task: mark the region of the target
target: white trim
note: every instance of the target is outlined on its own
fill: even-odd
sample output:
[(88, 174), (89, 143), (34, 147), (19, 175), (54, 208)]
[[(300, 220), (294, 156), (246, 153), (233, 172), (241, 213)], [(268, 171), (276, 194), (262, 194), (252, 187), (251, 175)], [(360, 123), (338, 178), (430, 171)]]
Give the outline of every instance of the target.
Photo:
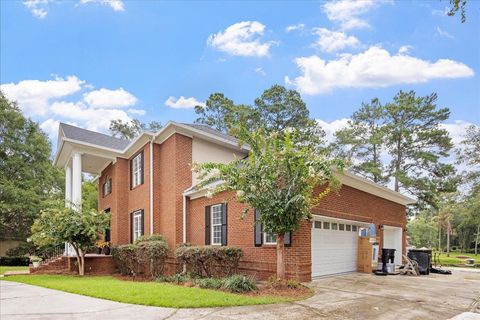
[[(213, 213), (213, 208), (217, 208), (220, 207), (220, 220), (223, 220), (222, 219), (222, 204), (215, 204), (210, 207), (210, 224), (211, 242), (210, 240), (211, 245), (222, 245), (222, 221), (219, 223), (221, 224), (214, 224), (213, 221), (214, 216)], [(214, 226), (220, 226), (220, 241), (218, 242), (214, 242)]]
[(153, 178), (154, 174), (153, 169), (153, 141), (154, 140), (150, 141), (150, 149), (149, 153), (150, 163), (149, 175), (150, 185), (150, 198), (149, 210), (150, 212), (150, 234), (153, 235), (154, 231), (154, 217), (153, 206), (154, 208), (153, 199), (153, 186), (154, 188)]
[[(131, 159), (132, 162), (131, 169), (132, 189), (142, 184), (142, 177), (144, 174), (143, 169), (141, 164), (144, 162), (143, 156), (145, 155), (141, 152)], [(135, 170), (135, 166), (137, 167)]]
[(186, 197), (187, 197), (186, 195), (182, 195), (182, 239), (183, 243), (185, 243), (187, 242), (186, 235), (186, 227), (187, 229), (186, 222)]
[[(143, 235), (141, 234), (142, 226), (141, 224), (142, 220), (142, 210), (138, 210), (133, 212), (132, 223), (133, 224), (132, 229), (133, 232), (132, 237), (133, 242), (138, 239), (138, 237)], [(138, 225), (140, 229), (138, 230), (136, 230), (135, 220), (138, 218), (140, 218), (140, 223), (139, 221)], [(139, 235), (137, 238), (136, 236), (137, 233), (139, 233)]]
[[(276, 245), (276, 241), (272, 242), (269, 242), (265, 239), (267, 239), (267, 234), (269, 233), (265, 231), (261, 232), (263, 233), (263, 244), (266, 245)], [(275, 237), (276, 239), (276, 235), (274, 235)]]

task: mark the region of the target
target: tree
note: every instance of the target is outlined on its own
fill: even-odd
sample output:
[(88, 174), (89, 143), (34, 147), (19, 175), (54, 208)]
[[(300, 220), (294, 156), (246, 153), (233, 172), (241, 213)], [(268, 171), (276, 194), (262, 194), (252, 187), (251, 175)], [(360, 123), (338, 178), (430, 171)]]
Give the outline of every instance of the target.
[[(284, 239), (285, 233), (297, 230), (301, 222), (311, 218), (311, 208), (317, 205), (322, 198), (333, 188), (338, 187), (338, 182), (334, 177), (333, 167), (343, 169), (343, 163), (338, 160), (328, 160), (315, 154), (313, 147), (299, 143), (296, 130), (286, 130), (282, 132), (272, 132), (267, 134), (264, 129), (259, 129), (252, 132), (245, 128), (241, 128), (238, 133), (242, 143), (246, 143), (250, 148), (248, 157), (236, 160), (228, 164), (212, 163), (194, 164), (194, 169), (200, 176), (201, 181), (199, 188), (207, 186), (215, 181), (225, 182), (210, 192), (216, 193), (228, 190), (235, 190), (239, 202), (245, 203), (261, 212), (259, 223), (263, 224), (264, 231), (276, 234), (277, 248), (277, 276), (280, 280), (285, 281), (285, 266)], [(313, 192), (318, 186), (324, 186), (323, 192)], [(244, 215), (250, 210), (246, 209)]]
[(30, 233), (31, 225), (43, 207), (46, 200), (50, 198), (62, 198), (63, 175), (59, 169), (53, 166), (50, 158), (51, 152), (51, 146), (46, 136), (40, 129), (37, 123), (24, 117), (15, 102), (8, 101), (0, 91), (0, 234), (2, 238), (11, 238), (26, 239)]
[(408, 222), (407, 229), (407, 233), (409, 237), (409, 244), (416, 246), (417, 248), (424, 247), (430, 248), (434, 246), (437, 238), (437, 229), (435, 224), (429, 216), (422, 212), (414, 219)]
[(469, 190), (468, 185), (477, 185), (480, 183), (479, 178), (480, 180), (480, 127), (474, 125), (470, 125), (466, 130), (465, 134), (460, 146), (456, 149), (457, 159), (457, 164), (461, 164), (465, 165), (466, 169), (462, 174), (464, 184)]
[(99, 198), (98, 189), (98, 183), (95, 183), (89, 180), (84, 180), (82, 184), (82, 207), (83, 207), (88, 210), (92, 209), (97, 210), (98, 208), (98, 196)]
[(335, 133), (336, 140), (334, 147), (339, 154), (356, 160), (351, 169), (355, 172), (362, 175), (376, 183), (384, 184), (388, 182), (388, 176), (385, 172), (381, 157), (385, 141), (384, 116), (384, 109), (377, 98), (373, 98), (369, 104), (362, 103), (361, 108), (355, 112), (349, 121), (347, 127)]
[(266, 133), (275, 132), (281, 132), (290, 128), (297, 128), (298, 142), (308, 144), (320, 148), (323, 144), (324, 131), (314, 119), (310, 119), (308, 108), (298, 92), (294, 90), (288, 90), (284, 87), (279, 85), (275, 85), (264, 91), (260, 97), (256, 99), (253, 106), (240, 104), (236, 104), (221, 93), (213, 93), (206, 102), (205, 106), (196, 106), (195, 111), (199, 117), (194, 122), (204, 124), (223, 132), (237, 136), (238, 128), (244, 127), (252, 131), (262, 128)]
[(128, 140), (132, 140), (143, 132), (146, 131), (156, 131), (162, 128), (161, 123), (156, 121), (152, 121), (148, 124), (143, 123), (136, 119), (131, 120), (130, 122), (126, 121), (125, 122), (120, 119), (115, 120), (111, 120), (110, 124), (109, 129), (113, 136)]
[(467, 0), (449, 0), (451, 7), (447, 14), (449, 16), (455, 16), (455, 14), (459, 11), (460, 11), (461, 17), (461, 21), (463, 24), (466, 20), (466, 8)]
[[(448, 119), (450, 112), (448, 108), (437, 109), (436, 103), (437, 97), (435, 93), (422, 97), (417, 97), (414, 91), (406, 92), (400, 91), (394, 98), (393, 102), (385, 105), (385, 140), (388, 153), (392, 159), (389, 166), (389, 174), (394, 178), (394, 190), (399, 192), (401, 188), (418, 197), (422, 197), (422, 184), (425, 184), (424, 179), (431, 181), (430, 176), (441, 178), (450, 172), (440, 160), (441, 157), (447, 157), (452, 146), (451, 140), (447, 131), (439, 126), (441, 122)], [(435, 190), (438, 191), (449, 191), (447, 190)]]
[(110, 219), (110, 215), (104, 212), (99, 212), (94, 209), (82, 209), (79, 213), (74, 207), (66, 207), (62, 201), (53, 202), (50, 207), (42, 211), (40, 217), (36, 219), (32, 227), (32, 235), (31, 240), (38, 246), (58, 245), (66, 242), (73, 246), (76, 253), (79, 273), (79, 275), (84, 275), (84, 268), (85, 256), (87, 249), (95, 244), (95, 242), (109, 225)]

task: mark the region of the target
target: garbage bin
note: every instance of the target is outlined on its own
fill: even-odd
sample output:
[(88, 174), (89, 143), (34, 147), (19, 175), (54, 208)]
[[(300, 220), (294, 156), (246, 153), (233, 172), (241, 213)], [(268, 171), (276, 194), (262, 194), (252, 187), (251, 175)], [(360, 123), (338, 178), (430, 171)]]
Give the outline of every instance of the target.
[(390, 272), (388, 272), (387, 264), (389, 263), (394, 264), (395, 254), (396, 249), (383, 248), (382, 251), (382, 272), (386, 274)]
[(431, 261), (432, 250), (428, 249), (410, 249), (407, 255), (410, 259), (415, 260), (418, 264), (419, 272), (422, 274), (428, 275), (430, 273)]

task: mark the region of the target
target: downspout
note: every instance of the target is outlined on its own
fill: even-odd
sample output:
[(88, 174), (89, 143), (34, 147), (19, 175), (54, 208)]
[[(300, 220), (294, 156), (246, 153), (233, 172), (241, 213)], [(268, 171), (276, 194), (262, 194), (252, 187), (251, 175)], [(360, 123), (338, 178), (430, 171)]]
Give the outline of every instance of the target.
[(187, 239), (186, 238), (186, 230), (187, 226), (186, 221), (186, 197), (188, 197), (184, 194), (182, 198), (183, 199), (182, 208), (182, 242), (185, 243), (186, 243)]
[(153, 178), (154, 174), (153, 169), (153, 139), (151, 139), (150, 142), (150, 170), (149, 181), (150, 179), (150, 209), (149, 207), (150, 215), (150, 234), (152, 235), (154, 232), (154, 226), (153, 199)]

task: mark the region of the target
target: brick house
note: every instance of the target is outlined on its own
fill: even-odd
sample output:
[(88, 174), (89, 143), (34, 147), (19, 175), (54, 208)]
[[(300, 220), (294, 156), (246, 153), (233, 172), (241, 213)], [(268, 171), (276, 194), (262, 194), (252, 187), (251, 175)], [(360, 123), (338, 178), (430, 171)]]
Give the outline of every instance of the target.
[[(65, 169), (66, 179), (65, 195), (67, 203), (81, 204), (81, 172), (98, 175), (99, 193), (99, 210), (109, 211), (112, 215), (111, 225), (105, 236), (114, 245), (130, 243), (140, 236), (157, 233), (164, 235), (171, 249), (183, 242), (201, 245), (225, 245), (241, 247), (245, 253), (240, 266), (241, 270), (263, 279), (275, 273), (276, 267), (275, 236), (266, 232), (255, 221), (259, 214), (252, 211), (242, 220), (240, 216), (244, 205), (237, 202), (232, 192), (223, 192), (210, 198), (206, 197), (206, 191), (192, 188), (199, 182), (191, 170), (191, 164), (213, 161), (226, 163), (248, 154), (248, 150), (239, 146), (234, 138), (203, 125), (170, 122), (158, 132), (145, 132), (131, 141), (124, 140), (61, 123), (55, 164)], [(375, 224), (380, 241), (380, 246), (397, 249), (396, 262), (401, 263), (401, 254), (405, 251), (406, 205), (415, 202), (409, 198), (346, 171), (339, 176), (343, 186), (338, 193), (330, 193), (314, 211), (314, 221), (304, 221), (300, 229), (287, 237), (286, 260), (287, 277), (309, 280), (314, 277), (352, 271), (356, 269), (357, 240), (359, 228)]]

